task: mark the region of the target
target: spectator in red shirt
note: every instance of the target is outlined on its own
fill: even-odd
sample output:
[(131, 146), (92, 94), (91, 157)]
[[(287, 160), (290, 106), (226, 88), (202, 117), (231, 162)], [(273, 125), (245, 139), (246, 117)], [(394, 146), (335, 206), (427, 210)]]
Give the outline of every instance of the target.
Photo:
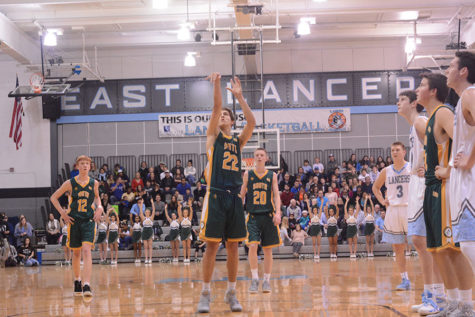
[(290, 188), (288, 184), (285, 184), (284, 187), (284, 191), (282, 191), (281, 196), (281, 201), (283, 206), (288, 207), (290, 204), (291, 199), (295, 198), (292, 192), (290, 192)]
[(142, 185), (140, 186), (144, 187), (143, 179), (141, 177), (140, 171), (135, 174), (135, 178), (132, 181), (131, 188), (132, 186), (132, 191), (136, 191), (138, 185)]

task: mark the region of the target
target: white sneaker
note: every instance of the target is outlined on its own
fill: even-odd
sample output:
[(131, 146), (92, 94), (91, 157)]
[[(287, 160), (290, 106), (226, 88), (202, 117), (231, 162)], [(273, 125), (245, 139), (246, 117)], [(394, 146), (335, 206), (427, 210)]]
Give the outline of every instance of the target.
[(135, 259), (135, 263), (141, 263), (141, 260), (139, 259)]
[(319, 260), (320, 259), (319, 255), (314, 255), (314, 260)]
[(178, 258), (173, 258), (173, 262), (178, 262)]

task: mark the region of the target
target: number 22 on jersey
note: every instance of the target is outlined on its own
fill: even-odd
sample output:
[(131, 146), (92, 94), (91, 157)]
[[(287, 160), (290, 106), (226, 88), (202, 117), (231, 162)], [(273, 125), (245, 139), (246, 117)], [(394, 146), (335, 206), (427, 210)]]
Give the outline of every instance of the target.
[(239, 172), (238, 163), (238, 159), (237, 155), (233, 154), (229, 152), (225, 152), (223, 156), (223, 161), (222, 166), (223, 170), (229, 170), (237, 172)]

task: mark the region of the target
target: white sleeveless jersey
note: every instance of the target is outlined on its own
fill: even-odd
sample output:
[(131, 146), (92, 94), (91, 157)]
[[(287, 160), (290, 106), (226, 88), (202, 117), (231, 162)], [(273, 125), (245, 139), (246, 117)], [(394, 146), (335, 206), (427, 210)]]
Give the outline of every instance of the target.
[(352, 215), (350, 215), (346, 221), (348, 225), (356, 225), (356, 218)]
[(191, 222), (188, 218), (184, 218), (181, 223), (181, 225), (183, 228), (187, 228), (191, 227)]
[(149, 218), (148, 217), (144, 219), (143, 224), (144, 227), (152, 227), (153, 225), (153, 221)]
[(393, 164), (386, 168), (386, 178), (385, 185), (387, 189), (386, 196), (388, 198), (390, 206), (407, 206), (409, 198), (409, 185), (411, 174), (411, 166), (409, 162), (406, 162), (402, 169), (400, 171), (396, 171)]
[(141, 227), (140, 223), (134, 223), (133, 227), (132, 228), (133, 231), (141, 231), (142, 227)]
[[(409, 161), (411, 165), (412, 169), (412, 174), (417, 174), (417, 169), (420, 167), (424, 167), (424, 146), (420, 141), (417, 135), (416, 129), (413, 124), (410, 130), (410, 134), (409, 138), (410, 146)], [(424, 118), (425, 121), (427, 121), (427, 118), (423, 116), (419, 116), (418, 118)]]
[(316, 215), (311, 218), (311, 223), (315, 225), (320, 223), (320, 218)]
[(172, 222), (170, 224), (170, 228), (171, 230), (175, 229), (179, 229), (180, 225), (177, 220), (172, 220)]
[(336, 226), (337, 225), (337, 221), (335, 217), (333, 217), (333, 216), (329, 218), (327, 222), (328, 224), (328, 225), (332, 226)]
[(109, 230), (112, 231), (118, 231), (118, 226), (116, 222), (111, 222), (109, 226)]
[(368, 214), (365, 218), (365, 222), (368, 223), (374, 223), (374, 217), (370, 214)]
[[(468, 209), (475, 218), (475, 167), (472, 167), (472, 169), (468, 171), (463, 171), (459, 169), (453, 168), (451, 170), (449, 187), (452, 224), (456, 225), (460, 220), (460, 218), (464, 209)], [(451, 158), (449, 165), (453, 166), (455, 156), (459, 153), (462, 153), (469, 156), (475, 144), (475, 126), (470, 126), (465, 120), (462, 110), (462, 98), (460, 98), (455, 109), (453, 138)], [(475, 89), (475, 86), (470, 86), (465, 89)]]
[(98, 227), (99, 232), (106, 232), (107, 230), (107, 223), (105, 222), (101, 222)]

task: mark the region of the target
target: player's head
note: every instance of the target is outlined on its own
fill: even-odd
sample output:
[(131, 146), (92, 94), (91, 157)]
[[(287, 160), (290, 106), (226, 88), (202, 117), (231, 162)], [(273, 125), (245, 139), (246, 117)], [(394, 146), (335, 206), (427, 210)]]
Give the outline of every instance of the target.
[(81, 155), (79, 156), (78, 156), (75, 163), (79, 171), (85, 173), (89, 172), (91, 165), (91, 158), (85, 155)]
[(235, 121), (235, 117), (234, 114), (231, 109), (224, 107), (223, 106), (221, 113), (219, 124), (219, 128), (229, 128), (233, 125)]
[(404, 159), (406, 152), (404, 144), (402, 142), (396, 141), (391, 144), (391, 155), (392, 159), (394, 162), (404, 160)]
[(471, 84), (475, 84), (475, 54), (467, 51), (463, 51), (461, 52), (456, 52), (455, 56), (450, 63), (448, 68), (446, 69), (445, 73), (447, 77), (447, 85), (451, 88), (455, 88), (459, 85), (467, 82)]
[(254, 152), (254, 159), (256, 163), (256, 165), (264, 166), (266, 161), (267, 161), (267, 152), (265, 148), (259, 147)]
[(430, 104), (432, 100), (436, 99), (439, 103), (443, 103), (446, 99), (450, 90), (447, 86), (447, 77), (442, 74), (434, 73), (421, 73), (422, 80), (419, 86), (416, 90), (417, 96), (417, 102), (425, 107)]
[(140, 222), (140, 218), (139, 215), (134, 215), (134, 221), (135, 223), (139, 223)]
[(413, 90), (405, 90), (400, 93), (399, 96), (397, 104), (398, 109), (398, 113), (401, 115), (407, 115), (411, 113), (414, 109), (419, 113), (424, 109), (423, 106), (417, 103), (417, 95), (415, 91)]

